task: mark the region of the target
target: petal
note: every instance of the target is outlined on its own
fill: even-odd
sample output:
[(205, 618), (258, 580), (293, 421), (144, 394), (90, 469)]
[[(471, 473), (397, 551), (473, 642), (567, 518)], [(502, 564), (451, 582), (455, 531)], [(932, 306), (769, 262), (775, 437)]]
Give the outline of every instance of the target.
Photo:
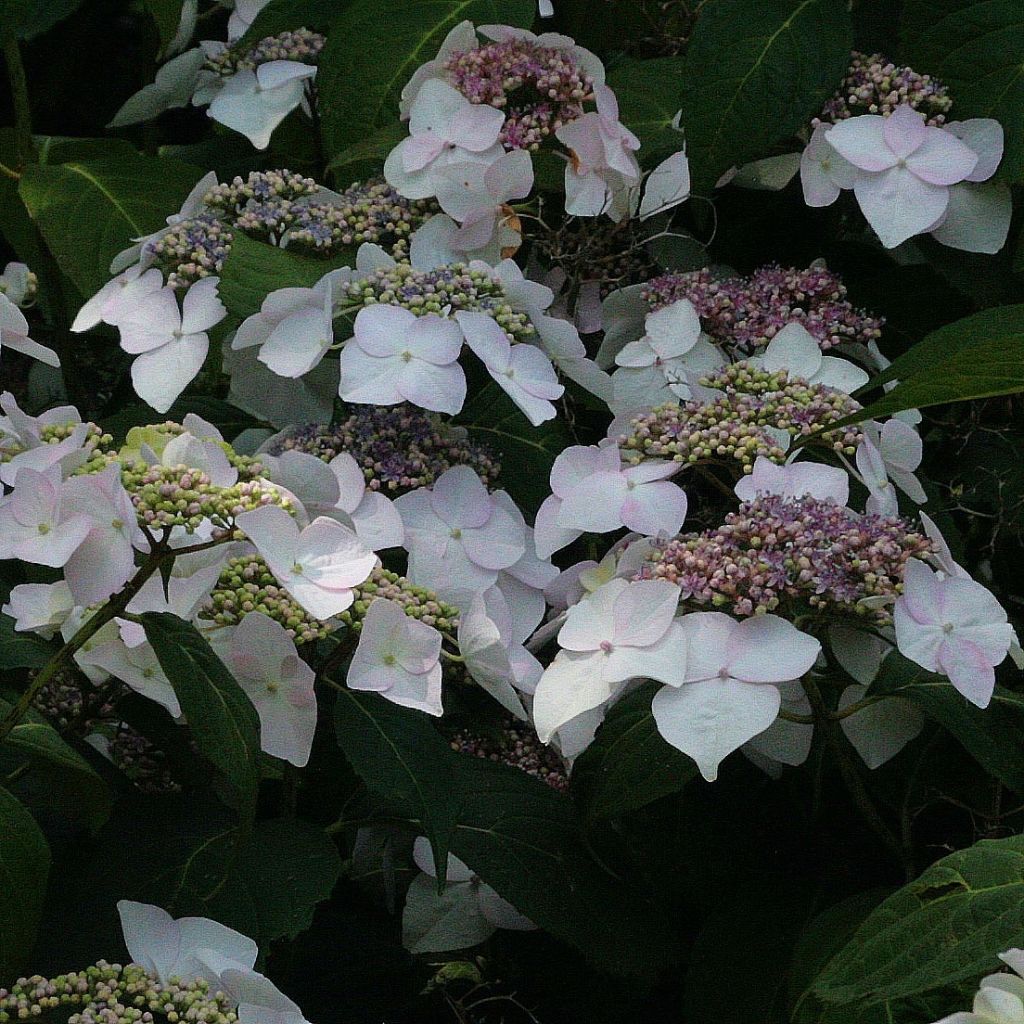
[(620, 685), (607, 682), (597, 669), (604, 656), (603, 652), (576, 652), (563, 650), (555, 658), (542, 677), (535, 692), (532, 710), (534, 724), (541, 742), (548, 743), (558, 728), (581, 714), (604, 704), (618, 689)]
[(966, 179), (976, 167), (979, 156), (965, 144), (951, 134), (939, 128), (928, 128), (923, 144), (906, 160), (907, 167), (919, 178), (934, 185), (951, 185)]
[(755, 683), (779, 683), (799, 678), (812, 667), (821, 649), (820, 641), (800, 631), (790, 622), (778, 616), (767, 614), (743, 619), (731, 634), (726, 649), (725, 666), (732, 677)]
[(416, 321), (416, 316), (405, 308), (381, 303), (365, 307), (357, 314), (353, 327), (353, 337), (357, 345), (367, 354), (379, 357), (393, 356), (402, 350), (406, 332)]
[(995, 684), (994, 668), (980, 647), (962, 638), (946, 638), (940, 645), (937, 658), (939, 670), (949, 678), (954, 687), (973, 704), (982, 708), (987, 707), (991, 699)]
[(281, 377), (295, 378), (305, 375), (319, 363), (326, 353), (333, 341), (330, 319), (319, 309), (304, 309), (292, 314), (281, 321), (272, 331), (261, 348), (258, 357), (259, 361)]
[(719, 763), (730, 753), (769, 727), (777, 717), (781, 702), (779, 690), (773, 686), (751, 684), (732, 679), (715, 679), (702, 682), (689, 683), (677, 688), (665, 687), (656, 694), (652, 702), (652, 713), (659, 732), (666, 741), (692, 758), (707, 781), (714, 781), (717, 777)]
[(177, 924), (169, 914), (159, 907), (121, 899), (117, 904), (124, 940), (132, 962), (154, 971), (163, 983), (169, 979), (168, 972), (178, 960), (180, 945), (180, 932)]
[(868, 174), (860, 176), (854, 186), (854, 192), (863, 213), (885, 247), (892, 248), (916, 234), (927, 230), (939, 221), (948, 206), (949, 188), (924, 182), (907, 168), (894, 167), (879, 174)]
[(535, 930), (537, 926), (524, 915), (518, 912), (513, 905), (498, 895), (496, 891), (486, 884), (481, 884), (478, 891), (478, 898), (480, 910), (485, 919), (498, 928), (521, 931)]
[(884, 122), (883, 137), (890, 150), (899, 158), (905, 158), (918, 151), (927, 138), (928, 132), (923, 115), (916, 110), (909, 104), (904, 103), (898, 106)]
[(898, 158), (891, 150), (885, 140), (885, 118), (878, 115), (861, 115), (843, 121), (827, 130), (823, 138), (845, 159), (860, 170), (871, 172), (880, 172), (896, 166)]
[(690, 172), (685, 150), (681, 150), (660, 163), (650, 174), (646, 181), (644, 194), (639, 210), (641, 220), (674, 207), (688, 198), (690, 191)]
[(656, 537), (662, 534), (674, 535), (678, 533), (685, 519), (687, 510), (687, 495), (681, 488), (669, 481), (661, 481), (638, 486), (629, 491), (620, 511), (622, 524), (628, 529), (646, 536)]
[(456, 363), (440, 366), (414, 359), (400, 370), (395, 387), (403, 399), (430, 411), (454, 415), (462, 409), (466, 395), (466, 380), (463, 368)]
[(408, 887), (402, 918), (402, 943), (409, 952), (417, 955), (469, 948), (481, 944), (494, 933), (496, 927), (484, 918), (479, 908), (476, 894), (470, 883), (450, 883), (439, 896), (435, 881), (426, 875), (419, 875)]
[(363, 404), (384, 405), (393, 405), (404, 401), (404, 396), (398, 385), (402, 364), (392, 356), (378, 357), (367, 355), (359, 345), (349, 342), (342, 351), (339, 363), (340, 374), (339, 395), (343, 401)]
[[(899, 698), (889, 698), (870, 705), (840, 720), (842, 730), (869, 769), (875, 769), (891, 759), (922, 731), (924, 724), (923, 712), (913, 702)], [(851, 685), (844, 690), (839, 699), (839, 711), (844, 710), (864, 697), (868, 687), (861, 685)]]
[(194, 334), (207, 331), (221, 321), (227, 314), (227, 310), (219, 298), (218, 293), (219, 278), (215, 277), (205, 277), (189, 287), (182, 301), (182, 331), (186, 334)]
[(692, 349), (699, 339), (701, 331), (700, 322), (696, 309), (688, 299), (680, 299), (648, 315), (645, 319), (645, 333), (655, 351), (661, 358), (666, 359), (682, 355)]
[(563, 499), (557, 518), (557, 525), (589, 532), (602, 533), (620, 528), (623, 524), (621, 512), (624, 503), (630, 495), (626, 478), (621, 473), (601, 472), (592, 474), (572, 487)]
[(950, 122), (944, 125), (944, 130), (954, 135), (968, 146), (978, 157), (978, 162), (973, 170), (965, 179), (970, 182), (983, 182), (992, 177), (1001, 161), (1004, 149), (1004, 133), (1000, 122), (990, 118), (975, 118), (960, 122)]
[(552, 494), (542, 504), (536, 515), (534, 536), (538, 554), (541, 558), (549, 558), (555, 553), (574, 541), (583, 532), (571, 528), (558, 526), (557, 520), (561, 505), (561, 499)]
[(416, 318), (406, 329), (404, 339), (404, 348), (416, 358), (440, 366), (445, 366), (453, 362), (458, 358), (462, 348), (463, 336), (458, 324), (451, 320), (431, 314)]
[(786, 371), (791, 375), (809, 380), (817, 374), (822, 364), (822, 355), (819, 345), (812, 335), (799, 323), (793, 322), (783, 327), (773, 338), (766, 348), (762, 357), (764, 368), (770, 372)]
[(615, 645), (621, 644), (639, 648), (650, 646), (663, 638), (677, 613), (681, 593), (678, 587), (663, 580), (631, 581), (615, 600), (613, 615), (614, 632), (612, 639)]
[(494, 510), (493, 501), (486, 488), (475, 471), (468, 466), (460, 465), (448, 469), (437, 479), (429, 492), (431, 509), (444, 523), (454, 527), (476, 528), (486, 525)]
[(159, 348), (139, 355), (131, 365), (131, 375), (134, 388), (137, 394), (158, 412), (165, 413), (200, 371), (208, 353), (209, 341), (206, 334), (184, 335)]
[(1006, 243), (1012, 215), (1012, 199), (1009, 187), (1003, 182), (987, 181), (981, 184), (962, 183), (951, 188), (945, 219), (930, 234), (943, 245), (969, 252), (992, 254), (1000, 251)]

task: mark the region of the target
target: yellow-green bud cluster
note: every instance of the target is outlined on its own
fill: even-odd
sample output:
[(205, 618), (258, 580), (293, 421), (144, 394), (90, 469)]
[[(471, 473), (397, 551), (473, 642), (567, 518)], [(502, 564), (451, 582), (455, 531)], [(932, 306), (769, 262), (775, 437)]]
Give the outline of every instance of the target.
[(165, 985), (141, 966), (112, 964), (102, 960), (79, 972), (71, 972), (48, 979), (38, 975), (18, 979), (10, 989), (0, 988), (0, 1024), (36, 1019), (50, 1019), (55, 1010), (70, 1024), (151, 1024), (189, 1022), (196, 1024), (235, 1024), (238, 1018), (228, 996), (222, 992), (212, 992), (206, 979), (187, 982), (172, 980)]
[[(78, 473), (96, 472), (105, 468), (114, 439), (110, 434), (104, 433), (98, 425), (91, 423), (86, 423), (88, 430), (82, 449), (85, 453), (85, 461), (74, 471)], [(81, 424), (75, 420), (64, 424), (50, 424), (42, 427), (39, 432), (39, 437), (43, 444), (56, 445), (67, 439)], [(27, 449), (10, 435), (0, 436), (0, 462), (6, 462)]]
[(281, 586), (259, 555), (251, 554), (230, 559), (222, 571), (217, 583), (199, 613), (199, 618), (221, 625), (237, 625), (249, 612), (261, 612), (283, 625), (296, 645), (326, 637), (330, 631), (330, 625), (312, 618)]
[(228, 530), (237, 515), (270, 504), (290, 508), (292, 502), (270, 483), (260, 478), (238, 482), (230, 487), (217, 487), (203, 471), (183, 465), (170, 466), (158, 465), (150, 466), (141, 461), (123, 464), (122, 481), (136, 509), (141, 524), (162, 528), (180, 526), (193, 533), (207, 518), (217, 529)]
[(353, 589), (355, 599), (352, 605), (340, 615), (341, 620), (355, 632), (359, 632), (364, 618), (371, 603), (378, 598), (386, 598), (400, 605), (406, 615), (440, 631), (454, 636), (458, 628), (459, 609), (438, 599), (431, 590), (413, 585), (408, 579), (378, 565), (367, 580)]
[[(779, 371), (771, 372), (744, 361), (730, 365), (699, 381), (703, 386), (722, 391), (721, 395), (705, 403), (698, 401), (664, 405), (631, 420), (629, 430), (618, 440), (627, 461), (635, 465), (646, 458), (669, 458), (689, 465), (708, 460), (738, 461), (744, 472), (749, 472), (759, 455), (781, 464), (786, 460), (786, 449), (776, 432), (783, 431), (793, 439), (810, 434), (858, 410), (861, 406), (846, 394)], [(821, 434), (820, 443), (844, 455), (854, 455), (862, 432), (854, 425)]]
[(501, 282), (485, 269), (478, 269), (462, 264), (453, 264), (426, 271), (416, 269), (406, 263), (399, 263), (396, 267), (379, 269), (341, 289), (343, 303), (347, 294), (348, 305), (372, 305), (380, 303), (404, 307), (417, 315), (442, 314), (444, 310), (482, 312), (492, 317), (505, 331), (512, 342), (531, 340), (537, 332), (528, 314), (514, 310), (507, 300)]

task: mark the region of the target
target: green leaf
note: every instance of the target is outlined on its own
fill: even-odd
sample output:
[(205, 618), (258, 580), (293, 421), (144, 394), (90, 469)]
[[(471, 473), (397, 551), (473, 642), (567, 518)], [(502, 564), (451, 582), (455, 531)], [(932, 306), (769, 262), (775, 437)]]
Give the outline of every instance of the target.
[(630, 60), (618, 64), (609, 72), (607, 81), (617, 97), (621, 118), (624, 124), (640, 138), (642, 145), (638, 155), (648, 167), (658, 160), (682, 148), (685, 137), (682, 130), (672, 127), (673, 120), (680, 109), (684, 82), (685, 62), (683, 57), (676, 56), (644, 60)]
[[(18, 770), (28, 763), (31, 770), (14, 785), (27, 784), (29, 794), (43, 793), (51, 802), (56, 801), (68, 809), (67, 817), (82, 818), (92, 830), (98, 829), (110, 816), (111, 796), (106, 784), (86, 760), (64, 741), (53, 727), (37, 712), (31, 711), (12, 730), (0, 745), (0, 763), (3, 774)], [(0, 720), (6, 715), (11, 705), (0, 698)]]
[(665, 796), (681, 791), (698, 772), (693, 761), (667, 743), (658, 732), (651, 710), (651, 700), (660, 685), (647, 684), (621, 700), (613, 707), (598, 730), (594, 741), (575, 761), (572, 776), (573, 791), (587, 819), (591, 821), (613, 817), (637, 809)]
[(0, 671), (15, 669), (38, 669), (45, 665), (58, 649), (57, 645), (33, 633), (15, 631), (15, 619), (5, 615), (0, 615)]
[(457, 423), (465, 427), (473, 438), (496, 449), (501, 454), (502, 482), (517, 503), (535, 510), (550, 493), (549, 478), (551, 467), (557, 455), (574, 442), (562, 418), (555, 418), (535, 428), (496, 383), (489, 382), (483, 387), (474, 391), (457, 418)]
[(266, 37), (301, 28), (306, 28), (316, 31), (326, 32), (332, 21), (347, 5), (347, 0), (271, 0), (257, 15), (249, 29), (235, 45), (240, 49), (258, 42)]
[(853, 42), (847, 5), (831, 0), (713, 0), (702, 9), (687, 49), (680, 105), (695, 188), (707, 191), (728, 168), (771, 154), (772, 148), (805, 127), (833, 92), (848, 64)]
[(337, 694), (336, 727), (340, 747), (364, 783), (429, 839), (442, 863), (447, 847), (524, 914), (554, 936), (574, 945), (597, 967), (620, 975), (651, 976), (663, 962), (674, 941), (662, 916), (624, 881), (614, 880), (594, 863), (578, 836), (571, 802), (539, 781), (513, 768), (453, 752), (423, 714), (395, 707), (377, 695), (342, 691)]
[(407, 126), (400, 120), (377, 129), (372, 135), (345, 148), (332, 159), (328, 168), (334, 175), (339, 185), (346, 185), (355, 180), (381, 173), (384, 161), (389, 153), (408, 133)]
[(249, 699), (208, 643), (193, 625), (169, 613), (148, 611), (141, 616), (143, 627), (162, 669), (173, 687), (200, 751), (217, 767), (234, 786), (240, 798), (243, 816), (250, 816), (254, 812), (259, 779), (260, 726), (257, 712)]
[(31, 39), (43, 33), (75, 11), (81, 4), (82, 0), (0, 0), (0, 38), (9, 38), (13, 35), (20, 39)]
[(48, 844), (32, 816), (6, 789), (0, 788), (0, 918), (3, 922), (0, 932), (0, 977), (6, 981), (17, 977), (34, 945), (46, 890), (51, 858)]
[(254, 893), (261, 941), (265, 943), (281, 938), (294, 938), (311, 925), (317, 904), (329, 897), (340, 875), (341, 860), (335, 845), (320, 828), (298, 820), (276, 820), (259, 823), (240, 865), (250, 891)]
[(851, 941), (833, 958), (812, 986), (812, 993), (824, 1002), (843, 1004), (863, 1000), (868, 1004), (903, 998), (968, 979), (1002, 966), (997, 953), (1024, 944), (1024, 835), (998, 840), (987, 840), (938, 860), (917, 879), (885, 900), (855, 933)]
[(465, 19), (477, 24), (500, 23), (529, 28), (535, 13), (535, 0), (354, 0), (331, 24), (326, 44), (320, 56), (317, 79), (323, 140), (327, 153), (332, 157), (371, 136), (377, 128), (393, 122), (398, 116), (399, 95), (419, 66), (434, 58), (447, 33)]
[(901, 36), (903, 44), (902, 57), (918, 71), (934, 76), (946, 84), (954, 101), (952, 116), (957, 120), (975, 117), (992, 117), (1003, 125), (1006, 135), (1006, 149), (999, 175), (1013, 182), (1024, 181), (1024, 46), (1024, 9), (1018, 0), (906, 0), (902, 7)]
[(259, 311), (262, 302), (271, 291), (286, 287), (311, 287), (328, 272), (339, 267), (354, 265), (355, 253), (344, 252), (329, 259), (319, 259), (303, 255), (252, 239), (240, 232), (235, 232), (230, 252), (224, 263), (220, 277), (219, 294), (230, 314), (240, 320)]
[(871, 693), (892, 693), (913, 700), (928, 715), (946, 729), (983, 768), (1017, 793), (1024, 794), (1024, 696), (997, 686), (988, 708), (981, 709), (968, 702), (945, 677), (931, 674), (894, 651), (887, 656), (872, 687)]
[(144, 0), (146, 8), (155, 21), (159, 36), (159, 50), (162, 54), (170, 42), (175, 38), (180, 24), (183, 5), (183, 0)]
[(27, 165), (19, 186), (20, 196), (60, 266), (84, 295), (91, 295), (110, 279), (109, 264), (115, 255), (131, 244), (131, 239), (156, 231), (170, 214), (177, 212), (183, 199), (201, 176), (200, 169), (175, 161), (137, 155), (130, 158), (115, 146), (118, 156), (55, 165)]

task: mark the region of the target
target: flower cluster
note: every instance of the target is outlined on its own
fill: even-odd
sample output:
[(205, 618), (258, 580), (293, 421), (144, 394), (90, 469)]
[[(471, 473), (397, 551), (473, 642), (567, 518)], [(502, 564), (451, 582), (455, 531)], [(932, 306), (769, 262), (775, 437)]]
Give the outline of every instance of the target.
[(502, 283), (488, 267), (459, 264), (446, 265), (429, 270), (420, 270), (407, 263), (399, 263), (392, 267), (382, 267), (341, 287), (340, 292), (352, 306), (383, 304), (399, 306), (419, 316), (430, 314), (440, 315), (447, 310), (485, 313), (499, 324), (513, 342), (530, 341), (537, 332), (528, 313), (514, 308), (508, 301)]
[(459, 609), (439, 599), (432, 591), (424, 587), (417, 586), (407, 579), (378, 565), (363, 583), (354, 588), (355, 599), (349, 609), (342, 613), (340, 619), (355, 632), (359, 632), (367, 612), (374, 601), (381, 598), (386, 599), (398, 605), (407, 616), (439, 631), (454, 636), (459, 627)]
[(305, 28), (292, 31), (286, 31), (274, 36), (265, 37), (251, 47), (226, 49), (208, 58), (203, 67), (221, 76), (230, 76), (242, 70), (254, 70), (261, 65), (276, 61), (286, 61), (312, 65), (316, 64), (327, 37)]
[(255, 612), (262, 613), (281, 625), (297, 646), (326, 637), (332, 628), (330, 622), (320, 622), (309, 614), (279, 583), (262, 558), (255, 554), (245, 554), (228, 559), (210, 593), (198, 613), (198, 619), (222, 626), (238, 625), (246, 615)]
[(534, 730), (527, 724), (509, 716), (504, 720), (500, 729), (488, 734), (477, 734), (467, 730), (461, 730), (453, 735), (450, 742), (451, 748), (457, 752), (513, 767), (543, 782), (556, 791), (563, 792), (568, 789), (569, 782), (566, 764), (554, 749), (541, 743)]
[(399, 257), (408, 251), (408, 237), (431, 214), (431, 203), (407, 200), (378, 178), (352, 185), (339, 194), (325, 192), (312, 180), (286, 170), (252, 171), (246, 178), (236, 177), (232, 182), (215, 185), (203, 195), (197, 212), (145, 243), (142, 260), (163, 270), (170, 288), (184, 288), (203, 277), (219, 274), (231, 248), (234, 232), (241, 231), (251, 237), (317, 256), (329, 257), (342, 248), (370, 242), (382, 245)]
[(506, 149), (536, 149), (560, 127), (581, 117), (584, 111), (583, 102), (592, 92), (594, 81), (577, 59), (572, 49), (542, 45), (537, 39), (511, 37), (486, 43), (451, 55), (443, 65), (449, 82), (473, 104), (489, 104), (505, 112), (506, 118), (498, 139)]
[(132, 1024), (167, 1021), (200, 1020), (210, 1024), (235, 1024), (238, 1018), (230, 998), (215, 988), (204, 978), (160, 980), (155, 973), (135, 964), (124, 966), (100, 960), (97, 964), (82, 970), (45, 978), (39, 975), (18, 979), (10, 989), (0, 988), (0, 1024), (29, 1019), (46, 1018), (54, 1011), (69, 1012), (68, 1024)]
[(641, 293), (653, 311), (685, 298), (694, 304), (705, 332), (719, 343), (749, 353), (765, 346), (786, 325), (795, 322), (803, 326), (816, 340), (824, 352), (847, 341), (867, 345), (880, 337), (884, 320), (854, 307), (848, 300), (846, 287), (837, 275), (823, 266), (815, 265), (802, 269), (769, 264), (756, 270), (751, 275), (718, 278), (708, 269), (682, 274), (670, 273), (649, 281)]
[(837, 92), (826, 104), (819, 116), (811, 122), (814, 127), (822, 123), (837, 123), (845, 119), (865, 114), (890, 115), (900, 104), (906, 104), (925, 115), (928, 125), (940, 126), (944, 123), (953, 103), (946, 86), (928, 74), (922, 75), (907, 66), (896, 65), (878, 53), (869, 55), (855, 51), (852, 55), (850, 66)]
[[(695, 400), (661, 406), (632, 419), (628, 430), (618, 439), (625, 457), (634, 464), (646, 459), (669, 458), (689, 465), (713, 458), (738, 462), (746, 472), (760, 454), (776, 462), (784, 462), (791, 440), (812, 433), (856, 411), (861, 406), (845, 394), (780, 371), (774, 372), (740, 361), (700, 379), (700, 386), (722, 392), (706, 401)], [(854, 425), (823, 433), (820, 441), (841, 454), (854, 455), (862, 432)]]
[(681, 587), (682, 598), (698, 605), (726, 609), (741, 617), (778, 610), (788, 601), (831, 612), (869, 616), (884, 622), (891, 620), (891, 603), (901, 591), (906, 561), (929, 553), (932, 543), (900, 518), (859, 514), (835, 502), (804, 495), (795, 498), (763, 493), (728, 515), (720, 528), (681, 536), (662, 547), (640, 573), (642, 579), (665, 579)]
[(264, 449), (273, 456), (286, 451), (299, 451), (314, 455), (328, 463), (343, 451), (353, 456), (365, 476), (367, 489), (394, 496), (432, 484), (437, 477), (454, 465), (470, 465), (488, 487), (496, 484), (500, 471), (500, 462), (492, 450), (463, 436), (458, 429), (443, 423), (440, 418), (406, 404), (388, 408), (356, 406), (348, 416), (336, 425), (312, 424), (292, 428), (275, 437)]

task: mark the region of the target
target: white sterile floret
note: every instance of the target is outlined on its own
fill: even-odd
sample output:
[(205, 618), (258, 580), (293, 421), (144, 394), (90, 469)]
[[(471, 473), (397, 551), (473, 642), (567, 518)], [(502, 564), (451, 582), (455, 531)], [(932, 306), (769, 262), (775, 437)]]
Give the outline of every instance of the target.
[(807, 495), (819, 500), (833, 500), (839, 505), (846, 506), (849, 499), (849, 475), (841, 469), (817, 463), (803, 462), (792, 462), (780, 465), (763, 456), (758, 456), (750, 473), (741, 478), (733, 490), (743, 503), (751, 501), (759, 494), (779, 495), (788, 498), (796, 498)]
[(894, 418), (885, 422), (881, 427), (870, 421), (863, 426), (864, 435), (858, 447), (855, 460), (862, 481), (869, 491), (866, 508), (869, 513), (895, 515), (898, 511), (898, 498), (893, 483), (916, 503), (923, 504), (928, 498), (915, 473), (922, 460), (923, 448), (921, 440), (914, 427), (902, 420)]
[(628, 679), (647, 678), (679, 686), (686, 678), (687, 640), (676, 618), (680, 588), (661, 580), (632, 581), (613, 579), (571, 608), (557, 637), (561, 650), (539, 681), (533, 703), (534, 723), (541, 741), (546, 743), (560, 727), (585, 712), (599, 707), (618, 695)]
[(812, 667), (820, 651), (820, 643), (778, 616), (767, 614), (738, 621), (720, 612), (703, 612), (683, 616), (676, 625), (687, 648), (684, 670), (654, 697), (651, 708), (659, 731), (665, 740), (695, 760), (704, 778), (712, 782), (717, 776), (719, 764), (727, 755), (769, 727), (776, 719), (782, 702), (778, 684), (797, 679)]
[(956, 689), (972, 703), (983, 708), (990, 702), (995, 684), (994, 667), (1004, 660), (1014, 639), (1014, 632), (1005, 611), (993, 595), (979, 583), (963, 577), (941, 576), (917, 558), (907, 562), (904, 578), (904, 593), (895, 601), (894, 620), (898, 650), (906, 657), (929, 671), (946, 675)]
[(433, 628), (406, 615), (401, 606), (385, 598), (376, 598), (371, 603), (362, 623), (358, 645), (350, 665), (346, 681), (350, 688), (380, 693), (386, 699), (401, 706), (413, 708), (439, 717), (443, 712), (442, 703), (441, 634)]
[(224, 657), (225, 663), (256, 709), (260, 720), (260, 748), (267, 753), (302, 768), (309, 761), (317, 719), (317, 706), (314, 688), (315, 673), (298, 655), (294, 643), (283, 626), (261, 612), (254, 611), (245, 615), (240, 623), (231, 630), (230, 641)]
[(341, 353), (339, 395), (345, 401), (363, 404), (391, 405), (409, 401), (427, 410), (455, 414), (461, 410), (466, 394), (465, 374), (457, 362), (463, 343), (462, 331), (453, 320), (431, 314), (419, 317), (403, 307), (379, 304), (362, 309), (355, 319), (353, 336)]
[(377, 562), (376, 556), (364, 546), (353, 531), (335, 520), (319, 517), (302, 530), (288, 512), (276, 505), (267, 505), (237, 516), (237, 525), (254, 545), (276, 578), (304, 609), (316, 618), (325, 620), (347, 609), (354, 600), (352, 589), (367, 579)]
[(819, 384), (850, 394), (868, 382), (870, 377), (865, 371), (848, 360), (823, 354), (817, 341), (800, 323), (792, 322), (783, 327), (770, 342), (761, 356), (752, 358), (750, 362), (772, 373), (784, 371), (790, 376), (800, 377), (812, 384)]

